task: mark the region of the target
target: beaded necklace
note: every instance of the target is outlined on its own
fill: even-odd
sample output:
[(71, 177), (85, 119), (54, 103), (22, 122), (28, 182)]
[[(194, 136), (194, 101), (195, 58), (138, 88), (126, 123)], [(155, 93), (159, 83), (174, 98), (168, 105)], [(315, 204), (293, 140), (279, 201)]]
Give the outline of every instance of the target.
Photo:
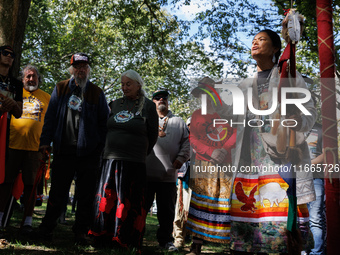
[[(135, 101), (135, 102), (129, 110), (128, 104), (129, 106), (129, 101), (126, 101), (127, 103), (127, 107), (126, 107), (128, 112), (131, 113), (131, 112), (133, 109), (133, 108), (137, 107), (137, 106), (139, 103), (139, 97), (138, 96), (136, 100)], [(123, 106), (126, 99), (126, 97), (123, 97), (123, 98), (120, 104), (120, 107), (123, 108)]]
[(3, 83), (6, 83), (7, 78), (8, 80), (8, 75), (5, 76), (1, 75), (0, 76)]
[(163, 123), (162, 128), (160, 125), (159, 128), (159, 137), (165, 137), (166, 135), (166, 133), (164, 132), (166, 128), (169, 117), (168, 118), (167, 116), (163, 118)]

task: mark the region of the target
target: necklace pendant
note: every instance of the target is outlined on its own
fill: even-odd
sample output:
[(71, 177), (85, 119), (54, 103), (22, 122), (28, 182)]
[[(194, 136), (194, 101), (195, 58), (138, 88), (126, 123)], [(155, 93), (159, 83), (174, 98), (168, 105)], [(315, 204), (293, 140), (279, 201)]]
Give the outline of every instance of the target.
[(162, 130), (160, 130), (159, 133), (159, 137), (165, 137), (166, 135), (166, 133)]

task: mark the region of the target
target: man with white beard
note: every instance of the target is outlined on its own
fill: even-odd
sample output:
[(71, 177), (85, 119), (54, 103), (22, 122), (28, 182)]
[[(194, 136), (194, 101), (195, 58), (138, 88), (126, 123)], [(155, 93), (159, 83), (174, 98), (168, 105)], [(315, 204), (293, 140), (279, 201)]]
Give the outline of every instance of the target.
[(75, 242), (78, 244), (87, 244), (89, 240), (87, 234), (92, 218), (93, 200), (95, 196), (95, 192), (96, 178), (99, 170), (100, 156), (105, 145), (106, 125), (109, 113), (109, 109), (103, 92), (100, 88), (89, 81), (90, 69), (89, 62), (89, 57), (83, 53), (76, 53), (71, 58), (71, 66), (69, 70), (72, 76), (70, 79), (57, 83), (52, 94), (49, 106), (45, 117), (45, 121), (40, 139), (40, 150), (43, 152), (50, 150), (51, 141), (53, 144), (53, 160), (52, 167), (51, 186), (46, 213), (39, 228), (38, 235), (39, 239), (51, 240), (53, 230), (57, 224), (57, 220), (64, 209), (65, 203), (68, 199), (68, 195), (71, 183), (76, 174), (77, 198), (77, 206), (73, 231), (75, 235)]
[(36, 66), (28, 65), (23, 69), (22, 74), (23, 90), (22, 94), (23, 102), (23, 110), (20, 118), (11, 118), (8, 155), (6, 162), (5, 173), (5, 181), (0, 187), (1, 200), (0, 201), (0, 217), (2, 217), (6, 205), (10, 198), (13, 185), (20, 170), (22, 171), (22, 178), (24, 185), (24, 195), (23, 199), (26, 215), (24, 223), (20, 230), (20, 234), (27, 235), (33, 231), (32, 226), (32, 218), (35, 201), (36, 190), (35, 189), (33, 199), (30, 199), (36, 175), (40, 164), (41, 154), (39, 151), (39, 140), (44, 122), (44, 118), (48, 105), (50, 99), (50, 95), (38, 88), (41, 78)]

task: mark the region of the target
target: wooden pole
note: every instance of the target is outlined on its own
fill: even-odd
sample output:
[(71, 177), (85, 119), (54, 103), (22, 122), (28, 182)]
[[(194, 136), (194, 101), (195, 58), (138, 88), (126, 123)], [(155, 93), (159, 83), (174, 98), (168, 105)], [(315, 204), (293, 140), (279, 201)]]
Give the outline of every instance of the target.
[(319, 58), (320, 63), (321, 85), (321, 94), (322, 106), (321, 111), (322, 115), (323, 137), (323, 146), (325, 154), (324, 161), (327, 165), (325, 173), (326, 212), (327, 222), (327, 254), (339, 254), (338, 241), (339, 243), (340, 215), (340, 210), (339, 197), (340, 193), (339, 184), (339, 173), (336, 173), (335, 168), (339, 168), (338, 161), (337, 132), (336, 105), (335, 69), (334, 61), (335, 62), (333, 29), (332, 16), (332, 0), (317, 0), (316, 5), (318, 36)]

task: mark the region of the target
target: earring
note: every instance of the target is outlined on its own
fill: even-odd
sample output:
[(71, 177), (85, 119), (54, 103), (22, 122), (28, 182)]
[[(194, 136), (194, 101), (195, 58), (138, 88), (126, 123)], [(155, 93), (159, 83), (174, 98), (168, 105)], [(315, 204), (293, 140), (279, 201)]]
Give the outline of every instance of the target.
[(276, 57), (274, 53), (272, 60), (272, 61), (275, 65), (276, 61)]

